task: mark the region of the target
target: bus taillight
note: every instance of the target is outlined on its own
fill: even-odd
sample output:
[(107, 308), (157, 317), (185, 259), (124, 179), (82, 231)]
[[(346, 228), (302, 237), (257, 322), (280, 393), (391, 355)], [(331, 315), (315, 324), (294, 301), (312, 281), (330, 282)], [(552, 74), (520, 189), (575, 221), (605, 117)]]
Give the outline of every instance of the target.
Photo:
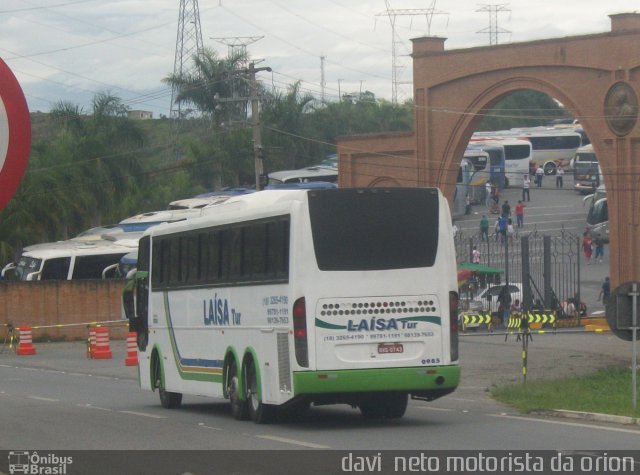
[(458, 323), (458, 311), (459, 297), (457, 292), (451, 291), (449, 294), (449, 302), (450, 334), (450, 351), (451, 361), (455, 361), (458, 360)]
[(293, 309), (294, 339), (296, 360), (299, 366), (305, 367), (309, 367), (308, 353), (307, 330), (307, 323), (305, 298), (301, 297), (294, 302)]

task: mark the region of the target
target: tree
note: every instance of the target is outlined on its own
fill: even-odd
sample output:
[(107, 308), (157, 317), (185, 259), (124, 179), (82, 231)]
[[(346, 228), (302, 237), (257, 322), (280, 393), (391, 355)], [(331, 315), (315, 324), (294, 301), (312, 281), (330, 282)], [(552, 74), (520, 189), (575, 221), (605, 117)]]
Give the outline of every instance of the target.
[(545, 125), (553, 119), (569, 117), (565, 109), (551, 97), (544, 93), (532, 90), (521, 90), (508, 95), (498, 102), (486, 115), (477, 127), (477, 131), (504, 130), (516, 127), (527, 127)]

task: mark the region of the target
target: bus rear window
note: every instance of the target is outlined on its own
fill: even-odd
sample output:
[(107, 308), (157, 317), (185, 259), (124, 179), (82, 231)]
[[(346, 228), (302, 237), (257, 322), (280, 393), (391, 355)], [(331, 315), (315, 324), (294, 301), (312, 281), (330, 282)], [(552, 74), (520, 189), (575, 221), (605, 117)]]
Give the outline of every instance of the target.
[(438, 248), (439, 220), (439, 204), (437, 191), (433, 189), (405, 188), (373, 188), (369, 189), (332, 189), (309, 192), (309, 207), (314, 249), (319, 269), (325, 271), (383, 270), (407, 268), (431, 267), (434, 263)]

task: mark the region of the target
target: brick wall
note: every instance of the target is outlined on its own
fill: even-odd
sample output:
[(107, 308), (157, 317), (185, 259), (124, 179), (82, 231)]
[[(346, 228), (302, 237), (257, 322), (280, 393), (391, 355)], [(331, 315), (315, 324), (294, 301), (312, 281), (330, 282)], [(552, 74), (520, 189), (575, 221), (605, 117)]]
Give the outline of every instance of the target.
[[(0, 324), (11, 323), (14, 327), (25, 325), (36, 327), (56, 325), (85, 324), (74, 326), (51, 328), (34, 328), (34, 338), (45, 337), (75, 339), (87, 337), (87, 324), (93, 322), (104, 322), (122, 319), (121, 296), (124, 285), (123, 280), (78, 280), (72, 281), (4, 282), (0, 283)], [(125, 338), (128, 328), (123, 322), (109, 325), (112, 338)], [(0, 338), (4, 338), (5, 330), (0, 327)]]

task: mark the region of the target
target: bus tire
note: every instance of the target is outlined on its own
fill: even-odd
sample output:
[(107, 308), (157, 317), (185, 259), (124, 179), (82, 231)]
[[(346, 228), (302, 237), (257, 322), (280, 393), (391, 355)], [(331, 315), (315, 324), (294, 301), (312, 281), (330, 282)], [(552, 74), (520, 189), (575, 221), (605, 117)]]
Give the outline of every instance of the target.
[(162, 407), (166, 409), (172, 409), (177, 408), (181, 405), (182, 399), (182, 394), (168, 391), (166, 391), (160, 363), (160, 359), (158, 354), (154, 352), (154, 387), (157, 387), (159, 392), (159, 397)]
[(233, 417), (237, 420), (248, 420), (249, 416), (248, 405), (247, 401), (240, 398), (240, 382), (237, 368), (235, 363), (231, 363), (227, 369), (226, 374), (227, 375), (226, 382), (226, 388), (230, 403), (231, 410)]
[(548, 162), (543, 165), (544, 174), (548, 176), (557, 174), (556, 173), (556, 164), (553, 162)]
[(248, 405), (249, 414), (252, 420), (258, 424), (264, 424), (272, 422), (275, 416), (275, 406), (262, 403), (258, 390), (257, 373), (254, 362), (250, 361), (247, 365), (245, 370), (246, 378), (246, 398)]
[(379, 393), (366, 396), (359, 401), (358, 406), (363, 416), (368, 419), (381, 419), (385, 418), (390, 419), (399, 418), (403, 417), (407, 407), (408, 401), (408, 393), (394, 393)]

